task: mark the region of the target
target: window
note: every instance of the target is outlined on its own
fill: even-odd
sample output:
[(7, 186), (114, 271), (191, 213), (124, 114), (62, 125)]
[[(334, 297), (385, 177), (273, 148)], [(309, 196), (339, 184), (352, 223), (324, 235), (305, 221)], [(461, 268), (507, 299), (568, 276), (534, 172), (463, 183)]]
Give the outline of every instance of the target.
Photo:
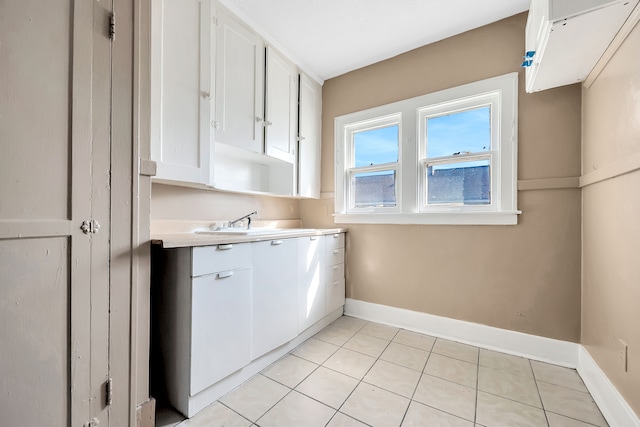
[(513, 224), (517, 223), (516, 193), (517, 137), (517, 73), (506, 75), (338, 117), (335, 122), (336, 174), (335, 181), (336, 223)]
[(398, 171), (399, 149), (399, 116), (391, 116), (353, 124), (346, 127), (346, 137), (350, 140), (347, 167), (347, 177), (350, 186), (348, 203), (350, 211), (397, 211), (398, 206)]

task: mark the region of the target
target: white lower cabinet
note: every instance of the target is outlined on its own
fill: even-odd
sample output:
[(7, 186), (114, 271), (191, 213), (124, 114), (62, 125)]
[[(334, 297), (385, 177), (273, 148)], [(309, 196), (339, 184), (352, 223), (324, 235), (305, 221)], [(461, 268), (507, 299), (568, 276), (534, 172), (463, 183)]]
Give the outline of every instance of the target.
[(163, 378), (162, 396), (165, 392), (170, 404), (189, 418), (243, 382), (342, 314), (344, 302), (344, 232), (333, 235), (311, 236), (246, 243), (167, 249), (153, 248), (152, 265), (152, 347), (157, 354), (152, 354), (153, 378)]
[(345, 233), (336, 233), (336, 234), (325, 236), (326, 242), (326, 251), (325, 258), (326, 264), (325, 274), (326, 280), (325, 284), (326, 298), (326, 312), (329, 313), (345, 304), (345, 277), (344, 273), (345, 239)]
[(250, 354), (251, 307), (250, 303), (251, 289), (251, 268), (222, 271), (218, 273), (194, 278), (192, 283), (191, 347), (190, 394), (194, 395), (246, 365), (250, 362)]
[(324, 236), (310, 236), (298, 238), (299, 250), (299, 269), (298, 306), (299, 314), (298, 319), (300, 331), (304, 331), (311, 326), (324, 317), (326, 313), (326, 303), (324, 274), (325, 264), (324, 260), (325, 254), (325, 241)]
[(283, 239), (252, 243), (252, 267), (253, 271), (252, 302), (251, 354), (253, 360), (296, 337), (298, 333), (297, 288), (297, 278), (298, 252), (297, 239)]

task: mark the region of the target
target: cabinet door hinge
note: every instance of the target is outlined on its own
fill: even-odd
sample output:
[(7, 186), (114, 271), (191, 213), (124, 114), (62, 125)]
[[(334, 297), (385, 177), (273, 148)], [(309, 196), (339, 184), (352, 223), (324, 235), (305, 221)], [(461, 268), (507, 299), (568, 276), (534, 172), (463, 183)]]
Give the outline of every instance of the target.
[(105, 400), (106, 406), (110, 406), (112, 405), (113, 395), (113, 380), (110, 376), (106, 381), (105, 388)]
[(112, 12), (109, 17), (109, 36), (112, 41), (115, 40), (115, 16)]

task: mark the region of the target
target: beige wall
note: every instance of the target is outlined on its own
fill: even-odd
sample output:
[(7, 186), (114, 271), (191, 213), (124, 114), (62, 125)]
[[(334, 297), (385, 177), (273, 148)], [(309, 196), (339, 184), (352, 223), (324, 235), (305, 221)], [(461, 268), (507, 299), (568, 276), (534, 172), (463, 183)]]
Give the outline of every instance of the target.
[[(347, 296), (360, 300), (414, 310), (563, 340), (578, 341), (580, 336), (580, 189), (568, 189), (519, 191), (518, 206), (523, 212), (517, 226), (410, 226), (360, 225), (350, 226), (347, 243)], [(336, 116), (519, 70), (519, 65), (524, 49), (525, 14), (520, 14), (327, 81), (323, 89), (323, 105), (322, 192), (333, 192), (333, 123)], [(575, 85), (533, 94), (524, 94), (524, 76), (521, 71), (519, 101), (519, 180), (576, 177), (580, 175), (580, 87)], [(332, 226), (333, 199), (300, 202), (300, 214), (304, 226)]]
[[(594, 175), (611, 178), (583, 187), (583, 269), (582, 300), (582, 343), (633, 409), (640, 415), (640, 172), (640, 70), (638, 55), (640, 51), (640, 26), (636, 27), (592, 86), (583, 90), (583, 180), (590, 182)], [(625, 372), (619, 356), (619, 338), (629, 345), (629, 371)], [(631, 173), (611, 177), (620, 172), (634, 169)]]
[(299, 203), (297, 199), (238, 194), (160, 184), (155, 183), (152, 187), (151, 220), (227, 220), (236, 218), (255, 210), (259, 212), (253, 219), (269, 220), (278, 219), (299, 219)]

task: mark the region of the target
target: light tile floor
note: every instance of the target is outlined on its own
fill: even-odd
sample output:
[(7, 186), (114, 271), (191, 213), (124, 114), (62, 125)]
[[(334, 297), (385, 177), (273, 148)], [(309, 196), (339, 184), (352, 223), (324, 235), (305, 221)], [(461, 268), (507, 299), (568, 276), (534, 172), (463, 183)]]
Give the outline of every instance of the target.
[(349, 317), (343, 316), (272, 365), (189, 420), (181, 422), (179, 427), (355, 427), (362, 426), (385, 427), (431, 426), (442, 427), (571, 427), (608, 426), (576, 371), (561, 367), (479, 348)]

